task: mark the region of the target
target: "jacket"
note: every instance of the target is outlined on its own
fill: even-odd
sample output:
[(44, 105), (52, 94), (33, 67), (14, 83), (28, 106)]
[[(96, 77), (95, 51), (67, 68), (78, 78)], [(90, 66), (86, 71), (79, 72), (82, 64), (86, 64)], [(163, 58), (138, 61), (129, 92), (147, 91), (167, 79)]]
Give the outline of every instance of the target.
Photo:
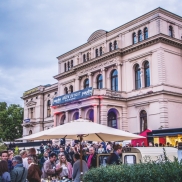
[[(92, 156), (90, 168), (96, 168), (97, 166), (97, 158), (96, 153), (94, 153), (93, 158)], [(88, 161), (90, 155), (88, 155), (87, 160)]]
[(118, 165), (120, 161), (120, 157), (115, 153), (111, 153), (109, 157), (108, 156), (108, 160), (107, 163), (110, 164), (117, 164)]
[(56, 170), (56, 164), (55, 163), (51, 163), (51, 162), (52, 161), (48, 160), (46, 161), (45, 162), (42, 169), (42, 178), (47, 178), (49, 176), (53, 176), (57, 175), (55, 168)]
[[(68, 171), (68, 177), (69, 179), (72, 178), (72, 173), (73, 169), (72, 166), (70, 162), (67, 162), (68, 166), (67, 165)], [(61, 167), (59, 162), (56, 166), (56, 168), (60, 168)]]
[[(22, 164), (17, 164), (11, 172), (10, 174), (11, 178), (11, 182), (17, 182), (21, 179), (21, 175), (22, 177), (22, 178), (21, 182), (26, 182), (27, 174), (28, 174), (28, 170), (22, 166), (24, 165)], [(24, 170), (24, 175), (23, 172), (23, 168)], [(23, 174), (23, 177), (22, 175)]]
[(38, 165), (37, 164), (33, 164), (33, 163), (29, 165), (27, 178), (29, 182), (40, 182), (41, 181), (41, 177), (42, 173)]
[[(80, 167), (81, 163), (80, 159), (76, 161), (73, 165), (73, 175), (72, 175), (74, 182), (80, 182)], [(88, 171), (88, 167), (86, 162), (83, 160), (82, 159), (83, 173), (84, 174)]]

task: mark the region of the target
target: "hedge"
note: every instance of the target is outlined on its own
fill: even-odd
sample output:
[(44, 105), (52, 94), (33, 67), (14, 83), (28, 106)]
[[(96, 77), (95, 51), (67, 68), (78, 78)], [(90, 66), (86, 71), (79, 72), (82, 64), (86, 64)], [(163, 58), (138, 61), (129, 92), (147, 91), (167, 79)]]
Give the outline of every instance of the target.
[(175, 161), (171, 162), (167, 160), (164, 162), (156, 163), (158, 162), (153, 162), (151, 161), (147, 163), (143, 163), (132, 165), (126, 165), (128, 164), (120, 165), (114, 165), (105, 167), (101, 167), (89, 170), (84, 176), (84, 182), (182, 182), (182, 162), (178, 162), (177, 158)]

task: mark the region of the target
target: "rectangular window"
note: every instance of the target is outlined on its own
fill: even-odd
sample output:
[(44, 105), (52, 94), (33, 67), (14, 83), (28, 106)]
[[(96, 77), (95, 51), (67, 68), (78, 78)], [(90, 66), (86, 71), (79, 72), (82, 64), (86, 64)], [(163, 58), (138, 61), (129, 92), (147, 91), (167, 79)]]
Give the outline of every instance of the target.
[(33, 119), (34, 115), (33, 112), (33, 108), (30, 108), (30, 119)]
[(136, 164), (136, 156), (134, 155), (128, 155), (124, 156), (124, 164)]

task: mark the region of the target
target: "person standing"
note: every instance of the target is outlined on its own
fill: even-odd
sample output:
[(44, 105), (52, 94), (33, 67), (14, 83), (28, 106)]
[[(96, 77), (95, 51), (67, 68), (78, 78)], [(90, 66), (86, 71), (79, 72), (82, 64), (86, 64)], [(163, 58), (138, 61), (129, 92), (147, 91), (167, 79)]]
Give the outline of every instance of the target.
[(11, 178), (11, 182), (17, 182), (22, 181), (20, 182), (25, 182), (27, 178), (28, 170), (24, 167), (23, 166), (23, 161), (20, 155), (16, 155), (12, 160), (12, 161), (14, 168), (11, 172), (10, 174)]
[(8, 164), (8, 170), (10, 173), (13, 169), (13, 167), (12, 160), (9, 160), (8, 157), (8, 151), (2, 151), (1, 154), (1, 160), (5, 160)]
[(56, 168), (62, 168), (62, 172), (60, 174), (61, 179), (63, 179), (63, 177), (65, 177), (71, 179), (72, 179), (72, 169), (73, 171), (71, 163), (66, 160), (66, 156), (65, 155), (61, 155), (59, 159), (60, 162), (56, 165)]
[(28, 162), (27, 158), (28, 160), (27, 155), (27, 151), (26, 150), (22, 150), (20, 153), (20, 155), (22, 158), (23, 162), (23, 166), (28, 169), (28, 165), (29, 167)]
[(109, 155), (107, 163), (110, 164), (115, 164), (119, 165), (120, 163), (120, 155), (122, 152), (122, 147), (119, 145), (115, 145), (114, 152), (110, 154), (110, 157)]
[[(76, 152), (73, 156), (75, 163), (73, 165), (73, 172), (72, 179), (73, 177), (73, 182), (80, 182), (80, 172), (81, 174), (80, 167), (81, 163), (80, 159), (80, 155), (77, 153)], [(82, 159), (83, 174), (83, 175), (88, 171), (88, 167), (86, 162), (83, 160)]]
[(28, 156), (28, 163), (29, 165), (27, 178), (29, 182), (40, 182), (41, 180), (42, 171), (40, 169), (38, 165), (38, 162), (36, 157), (34, 156)]
[(11, 182), (10, 172), (9, 174), (8, 169), (8, 165), (7, 161), (3, 160), (1, 161), (0, 162), (0, 177), (2, 178), (3, 182)]
[(54, 176), (58, 175), (62, 170), (62, 168), (56, 168), (56, 163), (55, 163), (57, 159), (57, 155), (55, 153), (51, 153), (48, 160), (46, 161), (45, 162), (42, 169), (42, 176), (43, 178), (47, 178), (49, 176), (53, 177)]
[(89, 150), (89, 155), (87, 159), (87, 165), (89, 169), (92, 168), (93, 168), (97, 167), (97, 163), (96, 158), (97, 160), (96, 153), (94, 147), (90, 147)]

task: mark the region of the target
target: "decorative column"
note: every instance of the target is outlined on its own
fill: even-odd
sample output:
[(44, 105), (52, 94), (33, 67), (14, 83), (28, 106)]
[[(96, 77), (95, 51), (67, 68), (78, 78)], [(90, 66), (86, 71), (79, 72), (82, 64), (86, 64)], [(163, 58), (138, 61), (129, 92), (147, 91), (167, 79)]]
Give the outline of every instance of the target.
[(97, 118), (98, 120), (97, 115), (97, 105), (94, 105), (94, 123), (98, 123)]
[(82, 118), (82, 108), (79, 108), (79, 118)]
[(92, 84), (92, 73), (88, 73), (89, 79), (89, 87), (90, 87), (94, 86)]
[(122, 35), (120, 33), (119, 36), (117, 38), (118, 48), (121, 48), (123, 46), (121, 45)]
[(100, 122), (102, 123), (99, 123), (107, 126), (107, 106), (106, 105), (102, 105), (102, 102), (101, 104), (100, 113), (101, 117), (100, 115), (101, 121)]
[(94, 48), (92, 46), (91, 51), (91, 59), (95, 58), (94, 57)]
[(79, 90), (79, 83), (80, 85), (79, 80), (79, 76), (76, 76), (75, 81), (75, 85), (74, 87), (76, 92), (77, 91)]
[(122, 86), (122, 80), (121, 82), (122, 78), (121, 67), (122, 64), (120, 63), (116, 63), (118, 74), (118, 91), (122, 91), (121, 84)]
[(56, 127), (57, 123), (57, 116), (58, 115), (54, 114), (54, 119), (53, 117), (54, 121), (54, 127)]
[(66, 111), (65, 114), (65, 123), (68, 123), (69, 122), (68, 117), (68, 111)]
[(79, 63), (80, 63), (84, 62), (82, 60), (82, 53), (80, 51), (79, 56)]
[(105, 73), (106, 69), (104, 68), (101, 69), (102, 73), (102, 76), (103, 88), (106, 88), (106, 77)]
[(125, 131), (128, 131), (128, 127), (127, 114), (127, 107), (123, 107), (122, 110), (122, 126), (121, 124), (122, 128), (119, 128)]
[(143, 67), (141, 67), (140, 72), (140, 76), (141, 84), (141, 88), (145, 87), (144, 86), (144, 75), (143, 77), (144, 73), (143, 75), (144, 71)]

